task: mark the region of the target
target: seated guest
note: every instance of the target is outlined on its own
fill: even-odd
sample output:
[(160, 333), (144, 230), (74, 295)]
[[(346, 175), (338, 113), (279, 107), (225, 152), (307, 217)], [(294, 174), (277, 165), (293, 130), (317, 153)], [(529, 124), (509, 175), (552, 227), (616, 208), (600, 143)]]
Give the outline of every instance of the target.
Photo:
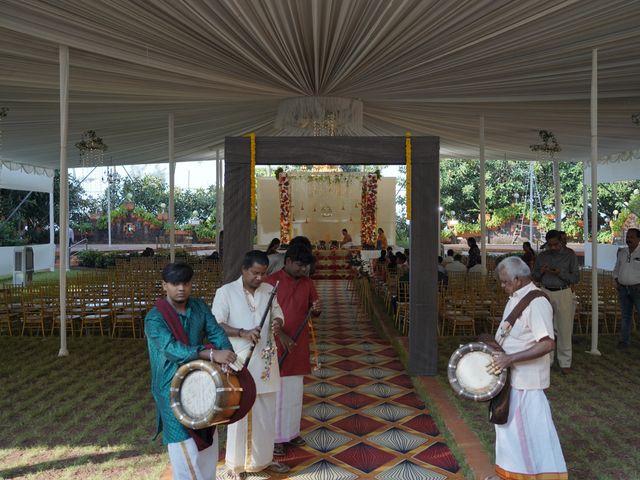
[(440, 256), (438, 256), (438, 267), (437, 265), (438, 273), (438, 283), (445, 285), (445, 286), (448, 285), (448, 276), (447, 271), (444, 264), (443, 263), (443, 258)]
[(330, 244), (330, 250), (337, 250), (339, 247), (338, 241), (336, 240), (332, 240)]
[(270, 243), (266, 251), (266, 253), (268, 256), (272, 254), (277, 253), (277, 251), (281, 244), (281, 242), (279, 238), (273, 238)]
[(454, 256), (454, 260), (445, 266), (447, 273), (454, 272), (465, 272), (467, 271), (467, 267), (462, 263), (462, 257), (459, 253)]
[(446, 253), (446, 255), (444, 259), (443, 258), (443, 263), (445, 266), (450, 263), (454, 261), (454, 250), (452, 249), (448, 249)]
[(482, 264), (477, 264), (467, 270), (470, 273), (483, 273), (484, 271)]
[(153, 257), (155, 253), (153, 248), (149, 247), (147, 247), (141, 254), (142, 257)]
[(397, 264), (396, 268), (398, 276), (398, 280), (403, 281), (409, 281), (409, 265), (408, 260), (405, 254), (399, 252), (396, 255), (396, 264)]
[(387, 270), (391, 273), (395, 273), (397, 270), (397, 258), (395, 254), (391, 251), (389, 254), (389, 250), (392, 248), (390, 246), (388, 250), (387, 248)]
[(347, 249), (353, 246), (353, 243), (351, 235), (349, 234), (347, 229), (345, 228), (346, 229), (342, 229), (342, 240), (340, 243), (341, 248), (343, 248)]
[(317, 247), (318, 250), (325, 250), (327, 249), (326, 242), (324, 240), (320, 240)]

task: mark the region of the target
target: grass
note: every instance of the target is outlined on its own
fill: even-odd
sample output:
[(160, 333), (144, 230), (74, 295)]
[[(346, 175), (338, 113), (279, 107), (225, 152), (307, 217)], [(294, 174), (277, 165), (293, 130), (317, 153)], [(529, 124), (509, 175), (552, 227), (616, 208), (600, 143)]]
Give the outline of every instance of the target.
[(151, 442), (155, 429), (155, 408), (150, 392), (150, 375), (145, 341), (133, 339), (110, 339), (97, 337), (69, 338), (68, 345), (71, 355), (58, 358), (59, 338), (0, 337), (0, 376), (5, 394), (0, 396), (0, 478), (54, 479), (79, 478), (87, 479), (134, 478), (158, 478), (167, 465), (165, 450), (159, 441)]
[[(48, 271), (33, 272), (33, 283), (52, 283), (58, 282), (60, 277), (59, 270), (52, 271), (54, 272)], [(87, 271), (91, 271), (94, 269), (75, 269), (67, 271), (66, 276), (67, 279), (72, 279), (77, 277), (82, 273), (86, 273)], [(0, 276), (0, 284), (6, 283), (10, 283), (14, 280), (12, 274), (7, 276)], [(97, 271), (107, 272), (103, 269)]]

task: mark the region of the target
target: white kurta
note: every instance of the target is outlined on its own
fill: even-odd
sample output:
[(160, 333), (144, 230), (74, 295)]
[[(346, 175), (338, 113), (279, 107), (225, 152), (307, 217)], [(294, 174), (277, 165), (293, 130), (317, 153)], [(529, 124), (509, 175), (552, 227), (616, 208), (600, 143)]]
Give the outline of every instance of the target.
[[(501, 478), (534, 479), (545, 473), (545, 479), (568, 479), (567, 470), (559, 440), (551, 415), (549, 405), (543, 390), (550, 385), (550, 355), (546, 354), (535, 359), (516, 363), (511, 367), (511, 386), (509, 416), (507, 423), (503, 425), (496, 425), (496, 471)], [(507, 354), (526, 350), (545, 337), (554, 338), (553, 325), (553, 311), (549, 302), (543, 298), (535, 298), (518, 319), (502, 345)], [(529, 291), (539, 289), (531, 283), (513, 293), (505, 308), (503, 320)], [(497, 340), (504, 324), (503, 321), (496, 335)]]
[[(256, 384), (257, 397), (253, 407), (247, 416), (228, 427), (227, 434), (226, 456), (225, 461), (228, 468), (236, 473), (261, 471), (273, 461), (273, 449), (275, 434), (275, 416), (276, 394), (280, 387), (280, 378), (277, 357), (275, 352), (269, 365), (265, 365), (262, 353), (267, 345), (267, 334), (271, 318), (285, 318), (276, 298), (274, 298), (270, 315), (264, 325), (262, 334), (249, 363), (248, 368)], [(248, 330), (258, 327), (267, 305), (273, 287), (263, 282), (253, 295), (245, 294), (241, 277), (237, 280), (225, 285), (217, 290), (213, 301), (212, 312), (219, 323), (225, 323), (232, 327)], [(243, 359), (250, 349), (250, 341), (237, 337), (230, 337), (234, 350)], [(268, 378), (264, 377), (265, 367), (268, 367)], [(271, 341), (275, 349), (275, 341), (271, 333)]]

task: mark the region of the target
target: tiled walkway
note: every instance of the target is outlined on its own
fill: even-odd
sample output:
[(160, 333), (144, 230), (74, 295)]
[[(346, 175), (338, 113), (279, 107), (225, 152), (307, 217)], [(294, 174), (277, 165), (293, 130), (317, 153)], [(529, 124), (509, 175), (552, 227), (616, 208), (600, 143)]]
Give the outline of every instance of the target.
[[(264, 472), (249, 475), (248, 479), (279, 478), (318, 480), (350, 480), (359, 478), (384, 480), (425, 479), (463, 479), (459, 467), (423, 403), (414, 392), (412, 383), (392, 347), (377, 334), (372, 324), (361, 315), (357, 318), (357, 306), (350, 303), (351, 293), (346, 290), (347, 282), (340, 280), (317, 280), (316, 284), (322, 300), (323, 315), (314, 322), (321, 367), (305, 379), (305, 392), (302, 425), (302, 435), (308, 444), (303, 447), (289, 447), (285, 456), (277, 459), (293, 467), (287, 475), (269, 475)], [(219, 478), (223, 478), (224, 468), (219, 468)]]

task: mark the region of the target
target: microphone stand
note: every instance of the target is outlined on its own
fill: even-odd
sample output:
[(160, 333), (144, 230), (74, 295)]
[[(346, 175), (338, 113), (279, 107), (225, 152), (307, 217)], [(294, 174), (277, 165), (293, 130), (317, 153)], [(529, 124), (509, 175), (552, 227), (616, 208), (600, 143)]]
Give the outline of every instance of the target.
[[(269, 300), (266, 308), (264, 312), (259, 326), (260, 332), (262, 335), (262, 328), (270, 311), (272, 306), (273, 300), (277, 292), (279, 281), (277, 281), (271, 292)], [(243, 369), (247, 367), (250, 361), (252, 355), (256, 345), (253, 342), (250, 348), (249, 353), (243, 365)]]

